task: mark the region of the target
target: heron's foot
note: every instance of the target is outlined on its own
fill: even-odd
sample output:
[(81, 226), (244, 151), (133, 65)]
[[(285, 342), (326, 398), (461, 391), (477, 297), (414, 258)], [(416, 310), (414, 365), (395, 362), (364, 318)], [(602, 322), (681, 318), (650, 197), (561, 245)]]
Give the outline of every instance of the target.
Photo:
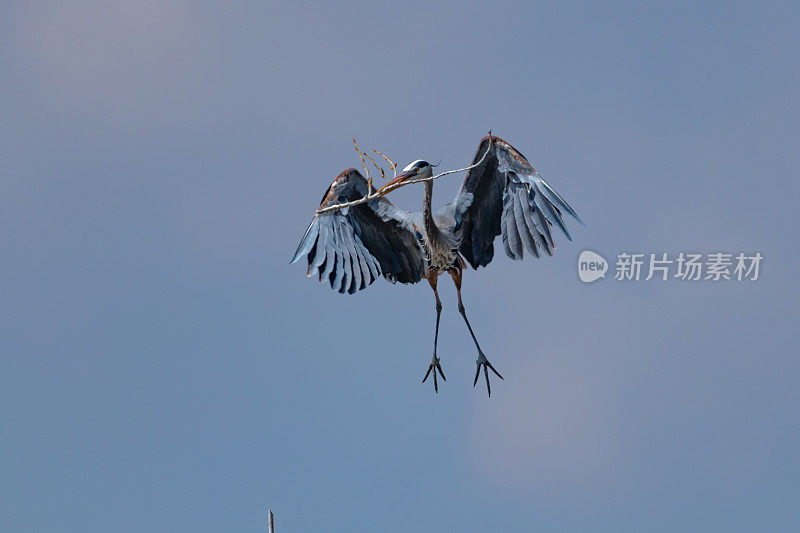
[(438, 389), (437, 370), (440, 375), (446, 383), (446, 379), (440, 364), (440, 359), (434, 354), (431, 360), (431, 362), (424, 377), (422, 381), (424, 383), (432, 372), (435, 390), (438, 394)]
[(477, 361), (476, 360), (477, 365), (476, 374), (474, 380), (473, 386), (475, 386), (479, 377), (482, 367), (484, 373), (488, 394), (491, 398), (491, 390), (488, 372), (489, 368), (495, 374), (502, 380), (504, 379), (500, 373), (496, 370), (482, 352), (480, 352)]

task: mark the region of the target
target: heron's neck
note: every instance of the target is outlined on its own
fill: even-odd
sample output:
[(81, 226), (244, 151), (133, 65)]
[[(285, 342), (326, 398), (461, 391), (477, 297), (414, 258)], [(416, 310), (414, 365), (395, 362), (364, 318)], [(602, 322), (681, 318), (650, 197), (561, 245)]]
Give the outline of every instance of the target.
[(439, 233), (439, 229), (436, 225), (433, 218), (431, 203), (432, 202), (433, 186), (432, 180), (428, 180), (424, 182), (425, 191), (423, 203), (423, 219), (426, 232), (430, 239), (435, 239)]

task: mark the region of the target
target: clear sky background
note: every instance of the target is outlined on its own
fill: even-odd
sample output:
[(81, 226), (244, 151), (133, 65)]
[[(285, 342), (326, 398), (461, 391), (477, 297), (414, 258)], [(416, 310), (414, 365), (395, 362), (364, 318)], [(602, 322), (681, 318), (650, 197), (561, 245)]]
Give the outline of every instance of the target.
[[(279, 533), (323, 531), (797, 531), (800, 527), (800, 360), (798, 356), (798, 169), (800, 165), (800, 9), (788, 2), (595, 3), (591, 2), (212, 3), (158, 2), (4, 2), (0, 14), (0, 527), (1, 531), (264, 531), (267, 508), (275, 509)], [(349, 139), (385, 150), (404, 164), (419, 157), (462, 168), (489, 128), (521, 150), (588, 222), (550, 258), (512, 262), (500, 252), (487, 270), (465, 272), (464, 302), (483, 349), (505, 377), (490, 399), (472, 384), (476, 353), (455, 306), (455, 290), (444, 278), (440, 353), (448, 379), (438, 396), (420, 380), (430, 360), (435, 305), (427, 285), (393, 286), (382, 280), (355, 296), (341, 296), (306, 278), (304, 266), (287, 264), (325, 188), (341, 169), (359, 164)], [(619, 252), (762, 252), (764, 260), (759, 282), (578, 282), (575, 258), (586, 247), (612, 258)], [(401, 208), (420, 209), (423, 188), (414, 186), (392, 195)], [(449, 201), (462, 179), (456, 175), (437, 182), (434, 203)]]

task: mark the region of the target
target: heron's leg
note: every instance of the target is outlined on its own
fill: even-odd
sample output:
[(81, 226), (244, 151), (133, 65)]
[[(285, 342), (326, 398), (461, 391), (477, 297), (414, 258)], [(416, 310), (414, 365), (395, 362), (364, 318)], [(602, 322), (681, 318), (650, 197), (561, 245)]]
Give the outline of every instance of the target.
[(489, 369), (497, 375), (500, 379), (504, 379), (496, 369), (491, 364), (482, 351), (466, 315), (465, 308), (462, 301), (461, 292), (462, 273), (460, 269), (453, 269), (449, 271), (457, 290), (458, 300), (458, 309), (464, 320), (475, 344), (479, 354), (476, 362), (477, 366), (476, 373), (473, 384), (475, 387), (482, 367), (484, 372), (488, 393), (491, 397), (491, 391), (488, 373)]
[(434, 292), (436, 303), (436, 320), (433, 356), (427, 371), (422, 381), (424, 384), (432, 370), (433, 372), (434, 384), (435, 390), (438, 394), (437, 370), (444, 381), (447, 381), (440, 364), (440, 361), (437, 355), (438, 333), (442, 305), (438, 295), (437, 285), (438, 281), (438, 275), (435, 273), (429, 273), (427, 278)]

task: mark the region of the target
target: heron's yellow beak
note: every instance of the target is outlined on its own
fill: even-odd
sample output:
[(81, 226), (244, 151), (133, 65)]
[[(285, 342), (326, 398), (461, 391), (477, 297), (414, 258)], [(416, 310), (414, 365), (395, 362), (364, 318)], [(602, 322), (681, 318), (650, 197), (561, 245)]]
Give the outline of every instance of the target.
[(409, 179), (416, 176), (417, 172), (414, 170), (402, 173), (388, 183), (387, 186), (389, 186), (400, 183)]

